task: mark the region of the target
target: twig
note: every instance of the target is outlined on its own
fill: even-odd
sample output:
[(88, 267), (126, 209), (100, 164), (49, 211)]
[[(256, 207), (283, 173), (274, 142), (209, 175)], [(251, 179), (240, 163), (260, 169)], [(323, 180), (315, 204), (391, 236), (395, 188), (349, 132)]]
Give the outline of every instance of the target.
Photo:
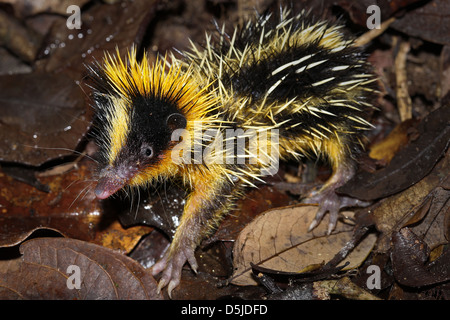
[(412, 118), (412, 102), (408, 92), (408, 88), (406, 67), (406, 63), (407, 55), (410, 49), (410, 43), (402, 41), (399, 46), (399, 50), (395, 59), (396, 86), (396, 92), (398, 109), (401, 122)]
[(380, 24), (380, 28), (376, 29), (373, 29), (365, 33), (355, 40), (354, 45), (357, 46), (362, 46), (368, 43), (383, 33), (389, 26), (389, 25), (395, 21), (395, 17), (391, 17)]

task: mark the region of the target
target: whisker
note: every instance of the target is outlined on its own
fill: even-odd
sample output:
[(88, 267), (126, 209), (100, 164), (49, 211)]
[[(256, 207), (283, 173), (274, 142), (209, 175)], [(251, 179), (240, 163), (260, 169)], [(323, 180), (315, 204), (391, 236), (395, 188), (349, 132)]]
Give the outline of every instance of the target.
[(68, 148), (56, 147), (46, 147), (34, 146), (23, 144), (23, 146), (35, 149), (54, 150), (67, 151), (72, 152), (81, 156), (86, 157), (91, 160), (98, 164), (99, 162), (99, 161), (92, 157), (86, 154), (86, 152), (82, 152)]
[(89, 187), (86, 191), (83, 196), (80, 200), (83, 200), (86, 196), (92, 189), (89, 184)]
[(137, 218), (138, 212), (140, 201), (140, 192), (139, 188), (137, 189), (138, 201), (136, 205), (136, 208), (134, 220), (138, 219)]
[[(166, 211), (165, 207), (164, 202), (159, 191), (159, 187), (155, 188), (155, 190), (158, 195), (160, 199), (161, 205), (166, 222), (167, 221), (171, 221), (171, 219), (169, 219), (169, 216), (167, 212)], [(164, 187), (166, 198), (167, 202), (168, 200), (167, 196), (166, 181), (164, 181), (164, 182)], [(172, 225), (171, 227), (173, 227)]]
[(89, 184), (79, 192), (77, 196), (72, 202), (69, 207), (70, 209), (74, 203), (75, 203), (83, 192), (91, 186), (91, 183)]
[[(67, 191), (73, 184), (86, 181), (87, 180), (84, 180), (78, 179), (73, 181), (63, 189), (63, 191)], [(89, 182), (91, 182), (90, 180)]]
[[(124, 189), (124, 193), (125, 191), (126, 195), (130, 200), (130, 207), (129, 212), (131, 213), (133, 209), (131, 208), (133, 208), (134, 198), (134, 192), (132, 192), (131, 187), (128, 186), (128, 188)], [(129, 194), (128, 192), (129, 190)]]

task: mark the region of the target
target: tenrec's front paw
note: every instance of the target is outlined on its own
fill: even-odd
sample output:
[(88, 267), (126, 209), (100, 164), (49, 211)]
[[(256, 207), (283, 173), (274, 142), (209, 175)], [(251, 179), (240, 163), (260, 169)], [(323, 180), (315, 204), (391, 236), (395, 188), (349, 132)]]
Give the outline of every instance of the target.
[(194, 254), (194, 250), (189, 247), (179, 248), (174, 249), (173, 250), (171, 246), (162, 259), (155, 264), (152, 268), (152, 274), (155, 276), (162, 272), (162, 275), (159, 282), (158, 287), (158, 293), (167, 285), (168, 294), (171, 299), (172, 290), (180, 284), (181, 276), (181, 272), (183, 267), (186, 262), (188, 262), (195, 273), (197, 273), (198, 265)]
[(369, 205), (370, 203), (353, 198), (339, 195), (335, 192), (334, 188), (328, 188), (311, 195), (303, 201), (303, 203), (312, 204), (316, 203), (320, 205), (314, 219), (309, 226), (308, 231), (310, 231), (316, 227), (319, 224), (326, 212), (330, 214), (327, 232), (328, 235), (335, 229), (339, 215), (339, 210), (346, 207), (360, 206), (363, 207)]

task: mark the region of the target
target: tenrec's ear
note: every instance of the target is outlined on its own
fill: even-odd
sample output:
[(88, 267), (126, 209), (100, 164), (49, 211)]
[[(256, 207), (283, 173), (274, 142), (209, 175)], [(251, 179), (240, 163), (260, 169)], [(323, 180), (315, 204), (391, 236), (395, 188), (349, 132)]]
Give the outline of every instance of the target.
[(182, 114), (178, 113), (174, 113), (170, 115), (167, 118), (166, 122), (171, 131), (173, 131), (177, 129), (185, 129), (187, 125), (187, 121), (185, 117)]

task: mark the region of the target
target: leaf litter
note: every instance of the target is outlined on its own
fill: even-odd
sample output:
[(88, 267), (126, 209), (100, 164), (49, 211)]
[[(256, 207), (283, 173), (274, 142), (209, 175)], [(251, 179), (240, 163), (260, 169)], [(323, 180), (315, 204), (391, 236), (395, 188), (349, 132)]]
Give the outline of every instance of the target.
[[(353, 232), (353, 226), (339, 223), (331, 235), (327, 236), (327, 226), (322, 224), (311, 232), (307, 232), (309, 224), (315, 216), (318, 207), (312, 206), (296, 206), (292, 207), (270, 210), (259, 216), (244, 228), (236, 240), (233, 253), (234, 257), (233, 264), (235, 269), (231, 279), (231, 283), (241, 285), (253, 285), (257, 283), (252, 276), (250, 265), (254, 264), (265, 268), (286, 272), (300, 272), (309, 266), (324, 264), (330, 261), (351, 239)], [(370, 234), (354, 248), (345, 261), (349, 263), (343, 270), (357, 268), (365, 259), (375, 244), (376, 235)], [(349, 212), (342, 212), (343, 216)]]
[[(141, 191), (141, 199), (123, 197), (100, 203), (92, 195), (95, 149), (88, 140), (92, 115), (87, 88), (83, 85), (84, 65), (101, 58), (104, 50), (126, 49), (134, 42), (149, 51), (151, 59), (171, 48), (186, 49), (188, 37), (201, 42), (204, 36), (205, 22), (213, 19), (230, 24), (238, 21), (255, 7), (252, 1), (231, 1), (226, 5), (211, 1), (175, 1), (171, 4), (140, 0), (106, 3), (82, 0), (70, 2), (82, 7), (82, 30), (67, 29), (66, 3), (51, 8), (43, 1), (24, 6), (22, 2), (5, 1), (0, 28), (11, 25), (15, 36), (2, 38), (2, 61), (16, 61), (0, 65), (0, 83), (1, 89), (0, 142), (0, 272), (0, 297), (7, 299), (107, 299), (164, 298), (155, 293), (154, 280), (146, 270), (166, 249), (182, 209), (184, 195), (164, 184), (153, 194)], [(382, 20), (387, 21), (385, 33), (364, 37), (371, 61), (380, 78), (381, 97), (377, 103), (380, 111), (373, 114), (371, 121), (377, 126), (368, 136), (368, 152), (377, 160), (360, 159), (363, 171), (339, 191), (374, 202), (367, 208), (343, 212), (336, 232), (327, 238), (319, 228), (308, 234), (305, 229), (317, 207), (297, 205), (309, 186), (296, 180), (306, 173), (317, 172), (314, 186), (326, 180), (329, 170), (324, 166), (282, 164), (279, 173), (256, 191), (249, 191), (211, 239), (198, 250), (199, 276), (194, 276), (189, 269), (183, 270), (182, 284), (171, 295), (176, 299), (217, 299), (221, 298), (258, 299), (332, 299), (335, 295), (351, 299), (448, 299), (448, 266), (450, 230), (449, 201), (448, 126), (450, 94), (448, 25), (449, 7), (445, 0), (421, 1), (396, 0), (381, 8)], [(293, 4), (295, 11), (307, 6), (317, 17), (335, 17), (336, 11), (348, 19), (349, 27), (359, 34), (366, 31), (367, 7), (372, 1), (304, 1)], [(80, 291), (67, 291), (67, 265), (76, 261), (89, 271)], [(373, 264), (381, 267), (382, 289), (367, 287), (367, 267)], [(258, 4), (260, 11), (280, 4), (273, 0)], [(206, 295), (198, 287), (208, 288)], [(28, 45), (18, 47), (19, 40)]]

